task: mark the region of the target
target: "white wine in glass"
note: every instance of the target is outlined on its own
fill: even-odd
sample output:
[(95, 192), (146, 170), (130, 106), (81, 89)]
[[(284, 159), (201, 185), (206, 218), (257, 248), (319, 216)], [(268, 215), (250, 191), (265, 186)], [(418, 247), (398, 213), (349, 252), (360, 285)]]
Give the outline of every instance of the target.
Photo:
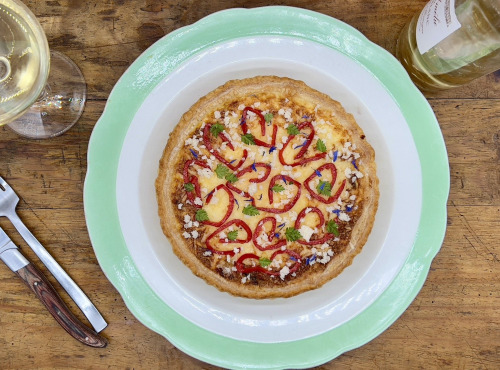
[(74, 125), (81, 115), (86, 100), (86, 84), (81, 72), (71, 59), (60, 53), (49, 50), (48, 43), (42, 27), (33, 14), (20, 0), (0, 0), (0, 125), (6, 124), (18, 134), (30, 138), (38, 139), (54, 137), (65, 132)]

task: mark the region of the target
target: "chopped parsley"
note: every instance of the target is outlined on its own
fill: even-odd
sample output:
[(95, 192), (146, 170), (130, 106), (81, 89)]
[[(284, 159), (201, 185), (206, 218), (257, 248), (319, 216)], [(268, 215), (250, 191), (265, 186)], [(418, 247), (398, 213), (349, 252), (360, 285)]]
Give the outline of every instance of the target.
[(292, 124), (287, 127), (287, 131), (289, 135), (296, 135), (300, 134), (300, 132), (297, 126), (293, 124)]
[(255, 145), (255, 140), (254, 136), (250, 133), (246, 133), (248, 134), (241, 135), (242, 142), (245, 144), (250, 145)]
[(264, 115), (264, 118), (267, 123), (271, 122), (272, 118), (273, 120), (273, 115), (272, 113), (268, 113)]
[(298, 230), (293, 227), (289, 227), (285, 230), (285, 234), (287, 241), (291, 241), (292, 242), (302, 238), (302, 236)]
[(259, 263), (261, 267), (266, 267), (270, 265), (271, 264), (271, 260), (265, 257), (261, 257), (259, 260)]
[(191, 183), (185, 183), (184, 185), (184, 189), (188, 192), (190, 192), (194, 190), (195, 188), (193, 184)]
[(228, 182), (233, 183), (237, 182), (238, 181), (238, 177), (235, 174), (231, 173), (227, 173), (225, 176), (225, 178)]
[(260, 214), (259, 210), (254, 206), (252, 205), (247, 205), (247, 206), (243, 208), (242, 213), (249, 216), (255, 216)]
[(336, 236), (338, 236), (339, 235), (338, 226), (335, 221), (331, 220), (327, 223), (326, 227), (327, 233), (333, 234)]
[(316, 144), (316, 149), (320, 152), (325, 153), (327, 150), (325, 143), (320, 139), (319, 138)]
[(209, 219), (208, 215), (206, 211), (202, 209), (199, 209), (196, 213), (195, 217), (197, 221), (201, 221), (200, 222), (204, 221), (208, 221)]
[(214, 124), (210, 127), (210, 131), (211, 133), (214, 137), (218, 137), (218, 136), (221, 132), (225, 130), (225, 126), (222, 124), (218, 122), (215, 124)]
[(331, 196), (331, 194), (332, 186), (330, 182), (325, 181), (321, 180), (316, 188), (319, 194), (327, 196)]
[(218, 178), (222, 179), (223, 177), (224, 179), (226, 175), (230, 173), (230, 169), (225, 166), (220, 164), (218, 164), (215, 170), (215, 172)]
[(235, 230), (228, 232), (227, 236), (228, 240), (232, 240), (231, 241), (237, 240), (236, 239), (238, 235), (238, 230)]
[(276, 184), (278, 185), (275, 185), (271, 188), (273, 192), (279, 192), (277, 193), (284, 191), (285, 189), (282, 185)]

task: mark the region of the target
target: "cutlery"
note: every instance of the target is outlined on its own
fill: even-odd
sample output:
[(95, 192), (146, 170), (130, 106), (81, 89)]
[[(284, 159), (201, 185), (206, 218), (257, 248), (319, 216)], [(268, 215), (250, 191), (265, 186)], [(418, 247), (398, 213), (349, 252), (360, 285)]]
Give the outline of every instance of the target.
[(97, 333), (101, 331), (108, 325), (94, 305), (80, 288), (63, 269), (29, 230), (18, 216), (16, 212), (16, 207), (20, 198), (1, 176), (0, 177), (0, 216), (6, 216), (42, 262), (66, 291), (87, 318)]
[(92, 347), (102, 348), (107, 346), (107, 341), (82, 323), (79, 319), (75, 317), (61, 299), (46, 277), (31, 263), (24, 257), (5, 232), (0, 227), (0, 258), (11, 270), (17, 274), (42, 302), (60, 325), (72, 336), (80, 342)]

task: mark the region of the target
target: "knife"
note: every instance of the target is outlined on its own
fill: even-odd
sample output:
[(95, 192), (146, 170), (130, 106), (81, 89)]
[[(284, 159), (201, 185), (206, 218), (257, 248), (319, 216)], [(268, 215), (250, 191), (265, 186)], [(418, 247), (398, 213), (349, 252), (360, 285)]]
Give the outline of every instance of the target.
[(0, 258), (11, 270), (17, 274), (42, 302), (58, 323), (73, 337), (83, 344), (93, 347), (102, 348), (107, 346), (107, 340), (85, 325), (70, 311), (45, 276), (28, 260), (23, 256), (16, 246), (4, 231), (0, 227)]

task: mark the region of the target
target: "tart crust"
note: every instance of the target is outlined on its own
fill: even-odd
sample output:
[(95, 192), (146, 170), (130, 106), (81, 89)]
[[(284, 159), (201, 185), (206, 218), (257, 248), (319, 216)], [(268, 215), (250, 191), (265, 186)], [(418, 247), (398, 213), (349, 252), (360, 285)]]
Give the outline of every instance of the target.
[[(300, 81), (274, 76), (260, 76), (246, 79), (229, 81), (198, 100), (184, 115), (171, 133), (159, 164), (159, 172), (155, 183), (161, 227), (177, 256), (194, 274), (220, 290), (237, 296), (258, 299), (267, 298), (290, 297), (306, 291), (318, 288), (338, 275), (350, 264), (365, 244), (372, 229), (378, 205), (379, 194), (374, 151), (351, 114), (346, 113), (340, 103)], [(225, 117), (241, 121), (241, 106), (267, 109), (261, 112), (271, 112), (279, 133), (275, 141), (276, 147), (292, 137), (286, 129), (291, 125), (300, 126), (301, 122), (322, 123), (326, 120), (335, 130), (334, 147), (330, 146), (324, 158), (320, 160), (307, 162), (290, 170), (289, 166), (280, 166), (280, 172), (301, 171), (302, 179), (308, 176), (324, 163), (333, 163), (337, 170), (336, 184), (332, 184), (332, 194), (345, 179), (349, 191), (331, 204), (324, 204), (311, 197), (302, 180), (301, 190), (311, 208), (316, 207), (324, 213), (325, 221), (322, 231), (318, 229), (318, 237), (325, 234), (326, 220), (334, 220), (340, 232), (323, 244), (323, 255), (319, 245), (309, 246), (288, 240), (284, 249), (297, 252), (301, 256), (299, 260), (286, 252), (278, 252), (284, 260), (280, 266), (264, 266), (271, 270), (281, 268), (288, 262), (288, 273), (270, 275), (260, 271), (245, 273), (238, 270), (236, 261), (245, 253), (253, 253), (259, 256), (267, 255), (264, 260), (268, 263), (269, 255), (273, 250), (260, 251), (252, 241), (240, 244), (220, 244), (221, 250), (226, 251), (242, 247), (235, 255), (218, 254), (207, 248), (207, 238), (218, 228), (196, 220), (195, 215), (200, 208), (187, 198), (183, 173), (184, 166), (187, 160), (206, 158), (212, 171), (221, 163), (201, 142), (196, 148), (186, 144), (196, 135), (201, 135), (204, 126), (224, 122)], [(318, 139), (328, 140), (316, 125), (316, 133), (313, 139), (316, 144), (308, 146), (305, 157), (323, 153), (317, 149)], [(288, 218), (290, 222), (280, 231), (279, 240), (284, 240), (285, 228), (293, 227), (298, 208), (278, 215), (280, 219)], [(241, 144), (238, 150), (259, 151), (273, 157), (269, 147)], [(275, 214), (261, 210), (257, 216), (242, 216), (243, 221), (250, 220), (255, 226), (255, 220), (269, 216), (278, 218)], [(220, 150), (221, 140), (212, 135), (211, 139), (215, 143), (211, 150)], [(225, 124), (225, 130), (230, 134), (241, 130), (241, 125), (234, 127), (234, 121), (231, 129)], [(232, 172), (236, 172), (252, 164), (251, 158), (246, 158), (243, 164)], [(245, 207), (242, 195), (230, 189), (240, 200), (238, 209)], [(204, 208), (209, 194), (200, 197)], [(272, 176), (276, 174), (277, 166), (272, 166)], [(268, 140), (272, 128), (266, 127)], [(316, 186), (309, 185), (312, 191), (316, 192)], [(246, 232), (240, 229), (239, 233), (245, 237)], [(248, 187), (241, 190), (248, 194)], [(267, 188), (260, 193), (268, 194)], [(292, 112), (291, 116), (286, 114), (287, 110)], [(214, 189), (204, 189), (205, 193)], [(300, 118), (297, 113), (304, 113)], [(261, 261), (254, 259), (254, 264)]]

